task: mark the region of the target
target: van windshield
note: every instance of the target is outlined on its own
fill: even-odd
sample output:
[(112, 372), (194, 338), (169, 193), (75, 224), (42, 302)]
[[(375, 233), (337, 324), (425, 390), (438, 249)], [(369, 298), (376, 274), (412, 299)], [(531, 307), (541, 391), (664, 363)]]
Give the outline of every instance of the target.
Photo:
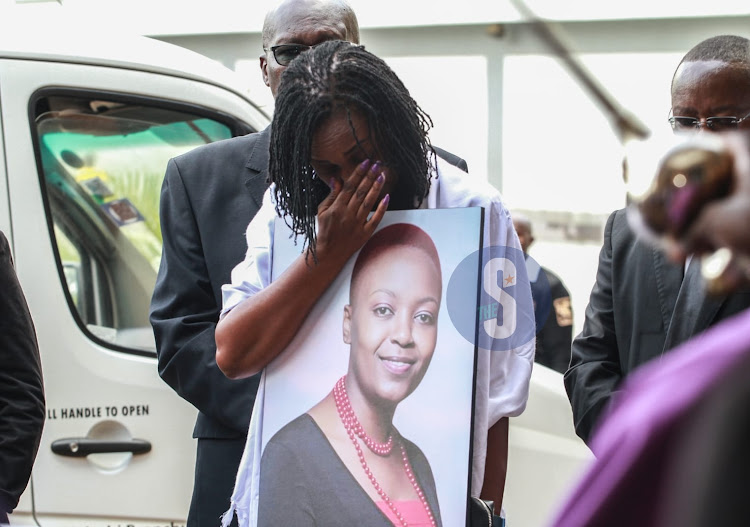
[(104, 343), (151, 352), (156, 351), (148, 318), (148, 308), (160, 261), (162, 241), (159, 218), (160, 191), (166, 165), (169, 159), (203, 144), (232, 137), (231, 128), (217, 120), (184, 111), (148, 105), (53, 95), (37, 103), (36, 123), (43, 173), (61, 270), (72, 306), (83, 327)]

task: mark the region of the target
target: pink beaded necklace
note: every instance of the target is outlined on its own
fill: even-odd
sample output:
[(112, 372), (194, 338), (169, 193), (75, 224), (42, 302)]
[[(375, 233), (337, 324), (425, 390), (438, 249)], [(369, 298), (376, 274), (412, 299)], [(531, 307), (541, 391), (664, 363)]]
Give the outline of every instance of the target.
[[(364, 453), (357, 439), (358, 436), (368, 447), (374, 453), (381, 456), (387, 456), (391, 453), (393, 445), (393, 434), (389, 435), (388, 440), (384, 443), (378, 443), (367, 434), (357, 418), (351, 406), (345, 386), (345, 375), (337, 381), (333, 391), (333, 395), (338, 413), (346, 431), (356, 450), (362, 468), (377, 492), (399, 521), (402, 527), (408, 527), (408, 524), (403, 516), (378, 482), (365, 460)], [(436, 527), (436, 523), (426, 498), (412, 470), (403, 442), (399, 441), (402, 460), (405, 472), (420, 501), (424, 508), (432, 526)]]

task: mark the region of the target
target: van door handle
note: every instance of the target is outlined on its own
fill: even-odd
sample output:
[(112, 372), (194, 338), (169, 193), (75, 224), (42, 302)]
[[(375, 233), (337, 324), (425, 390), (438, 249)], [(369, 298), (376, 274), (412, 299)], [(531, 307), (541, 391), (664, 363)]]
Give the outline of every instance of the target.
[(52, 451), (56, 454), (69, 457), (85, 457), (90, 454), (107, 453), (116, 453), (129, 452), (135, 455), (147, 453), (151, 450), (151, 442), (142, 439), (120, 440), (103, 440), (84, 438), (66, 438), (54, 441), (51, 446)]

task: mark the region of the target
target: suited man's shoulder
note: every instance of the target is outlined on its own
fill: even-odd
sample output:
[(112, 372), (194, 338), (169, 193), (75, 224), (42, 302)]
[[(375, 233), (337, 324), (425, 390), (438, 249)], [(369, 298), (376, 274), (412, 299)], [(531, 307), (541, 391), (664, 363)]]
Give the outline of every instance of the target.
[(651, 244), (640, 237), (634, 230), (628, 217), (629, 213), (626, 207), (613, 212), (608, 219), (605, 229), (605, 244), (608, 239), (614, 253), (623, 252), (634, 254), (651, 254), (653, 250)]
[(165, 184), (170, 185), (174, 184), (184, 186), (189, 194), (198, 197), (203, 201), (209, 200), (209, 196), (214, 193), (222, 194), (223, 199), (236, 193), (244, 195), (247, 188), (254, 195), (259, 207), (264, 192), (268, 185), (266, 179), (268, 168), (268, 150), (270, 135), (268, 128), (262, 131), (203, 145), (170, 160), (166, 168)]
[(623, 208), (613, 211), (607, 222), (610, 229), (612, 238), (615, 238), (635, 241), (635, 235), (628, 219), (628, 214), (627, 209)]
[[(267, 147), (270, 136), (270, 129), (265, 130), (202, 145), (175, 157), (174, 160), (181, 168), (196, 165), (212, 164), (218, 162), (224, 162), (233, 160), (248, 161), (254, 153), (259, 154), (267, 164)], [(255, 148), (260, 148), (265, 141), (265, 152), (254, 152)]]

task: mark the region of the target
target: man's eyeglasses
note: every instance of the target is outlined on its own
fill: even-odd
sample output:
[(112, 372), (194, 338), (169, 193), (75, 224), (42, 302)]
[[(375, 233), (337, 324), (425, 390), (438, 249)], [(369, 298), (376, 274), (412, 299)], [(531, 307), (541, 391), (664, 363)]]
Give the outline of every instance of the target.
[[(282, 66), (287, 66), (303, 52), (311, 49), (315, 46), (310, 46), (298, 44), (281, 44), (283, 45), (272, 46), (270, 49), (277, 63)], [(264, 48), (264, 51), (269, 51), (268, 49)]]
[(675, 133), (684, 133), (698, 131), (701, 127), (705, 126), (708, 130), (716, 132), (730, 131), (738, 128), (739, 124), (750, 117), (750, 113), (740, 118), (732, 116), (710, 117), (703, 120), (694, 117), (678, 116), (670, 116), (668, 120), (672, 128)]

